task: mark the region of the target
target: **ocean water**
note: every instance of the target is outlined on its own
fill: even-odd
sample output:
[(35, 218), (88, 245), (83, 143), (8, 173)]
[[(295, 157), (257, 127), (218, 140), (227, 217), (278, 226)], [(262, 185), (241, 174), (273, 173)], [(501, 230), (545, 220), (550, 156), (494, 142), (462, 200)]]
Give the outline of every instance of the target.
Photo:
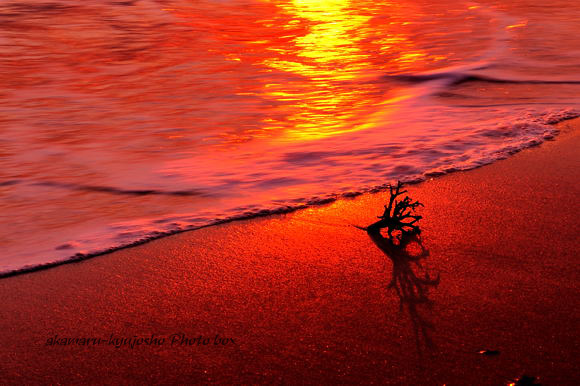
[(135, 0), (131, 1), (5, 0), (0, 6), (0, 274), (106, 251), (160, 235), (257, 214), (284, 211), (373, 190), (397, 180), (410, 181), (490, 163), (557, 135), (556, 122), (580, 115), (580, 1), (557, 0), (546, 3), (529, 0), (504, 1), (416, 0), (387, 1), (353, 0)]

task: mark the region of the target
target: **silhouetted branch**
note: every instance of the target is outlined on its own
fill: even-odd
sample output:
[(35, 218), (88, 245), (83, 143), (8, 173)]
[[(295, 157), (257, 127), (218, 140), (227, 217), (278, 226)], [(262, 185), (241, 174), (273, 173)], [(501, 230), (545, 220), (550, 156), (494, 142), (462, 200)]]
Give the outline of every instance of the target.
[(414, 201), (408, 196), (397, 202), (398, 197), (407, 192), (406, 190), (401, 191), (403, 185), (399, 180), (396, 186), (389, 185), (390, 196), (388, 205), (384, 205), (385, 209), (383, 215), (377, 217), (381, 219), (367, 228), (370, 229), (376, 228), (380, 230), (386, 228), (389, 239), (393, 240), (393, 231), (400, 231), (403, 233), (413, 233), (420, 234), (420, 228), (414, 224), (423, 217), (414, 214), (414, 211), (420, 206), (424, 205), (418, 201)]
[[(423, 245), (419, 236), (420, 230), (416, 224), (422, 217), (413, 213), (420, 206), (424, 206), (418, 201), (414, 201), (408, 196), (402, 199), (397, 199), (408, 191), (401, 191), (402, 185), (399, 181), (396, 186), (389, 186), (390, 195), (388, 204), (382, 216), (377, 216), (380, 220), (365, 228), (358, 226), (354, 227), (366, 231), (373, 242), (393, 263), (392, 278), (386, 287), (395, 291), (400, 301), (399, 305), (401, 310), (407, 309), (412, 322), (418, 349), (420, 349), (422, 339), (428, 347), (434, 345), (429, 332), (435, 327), (421, 311), (421, 307), (426, 306), (430, 307), (432, 303), (428, 297), (430, 289), (436, 287), (440, 281), (439, 273), (434, 278), (422, 267), (421, 260), (429, 256), (429, 252)], [(410, 253), (407, 248), (412, 243), (420, 250), (415, 253)], [(398, 243), (394, 242), (393, 231), (401, 231)], [(388, 237), (384, 237), (380, 230), (386, 229)]]

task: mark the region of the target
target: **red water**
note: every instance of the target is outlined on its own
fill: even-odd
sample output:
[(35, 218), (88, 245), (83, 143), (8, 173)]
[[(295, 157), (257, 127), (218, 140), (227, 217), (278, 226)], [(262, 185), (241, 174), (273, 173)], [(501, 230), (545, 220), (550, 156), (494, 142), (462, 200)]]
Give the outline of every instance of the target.
[(567, 0), (543, 5), (529, 0), (513, 2), (401, 1), (299, 0), (285, 1), (237, 0), (100, 2), (54, 1), (10, 1), (0, 4), (0, 141), (1, 272), (123, 245), (153, 234), (205, 225), (218, 219), (301, 205), (347, 192), (361, 192), (397, 179), (408, 180), (488, 163), (556, 134), (550, 123), (576, 115), (580, 43), (575, 37), (580, 18), (580, 4)]

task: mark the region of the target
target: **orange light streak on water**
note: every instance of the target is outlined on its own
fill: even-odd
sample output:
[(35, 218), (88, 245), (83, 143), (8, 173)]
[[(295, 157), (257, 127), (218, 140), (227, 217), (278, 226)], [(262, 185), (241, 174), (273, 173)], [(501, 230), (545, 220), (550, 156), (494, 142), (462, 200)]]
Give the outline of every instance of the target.
[[(424, 39), (430, 32), (417, 34), (417, 18), (424, 14), (415, 4), (403, 2), (378, 4), (367, 0), (261, 0), (249, 14), (240, 7), (240, 14), (223, 14), (218, 10), (209, 8), (204, 23), (200, 24), (199, 10), (177, 9), (168, 11), (182, 19), (184, 24), (203, 31), (216, 42), (206, 53), (197, 51), (198, 56), (221, 57), (229, 73), (239, 77), (237, 83), (230, 81), (235, 96), (264, 101), (268, 108), (262, 109), (252, 128), (234, 130), (227, 128), (206, 141), (228, 151), (250, 140), (265, 139), (268, 144), (301, 141), (309, 141), (366, 129), (374, 126), (397, 108), (391, 101), (409, 97), (376, 81), (384, 74), (424, 70), (434, 63), (448, 59), (446, 55), (429, 53), (417, 44), (417, 38)], [(246, 79), (254, 79), (252, 84)]]
[[(288, 45), (283, 49), (271, 47), (266, 48), (281, 55), (271, 55), (260, 63), (265, 66), (280, 71), (298, 75), (299, 79), (283, 84), (271, 84), (264, 86), (264, 96), (284, 103), (284, 121), (265, 121), (267, 130), (278, 130), (285, 127), (284, 135), (279, 139), (283, 141), (313, 140), (364, 129), (373, 125), (374, 115), (384, 103), (381, 100), (382, 94), (377, 84), (359, 81), (378, 75), (376, 70), (381, 68), (373, 58), (378, 46), (405, 48), (398, 58), (398, 63), (410, 63), (420, 60), (425, 54), (413, 48), (412, 42), (407, 36), (389, 31), (385, 38), (377, 39), (377, 30), (372, 21), (371, 3), (353, 3), (349, 0), (294, 0), (275, 2), (281, 10), (292, 19), (284, 26), (290, 29), (297, 25), (304, 25), (304, 34), (292, 36)], [(352, 87), (353, 81), (357, 81), (357, 88)], [(379, 31), (385, 32), (386, 23)], [(383, 68), (392, 64), (385, 62)]]

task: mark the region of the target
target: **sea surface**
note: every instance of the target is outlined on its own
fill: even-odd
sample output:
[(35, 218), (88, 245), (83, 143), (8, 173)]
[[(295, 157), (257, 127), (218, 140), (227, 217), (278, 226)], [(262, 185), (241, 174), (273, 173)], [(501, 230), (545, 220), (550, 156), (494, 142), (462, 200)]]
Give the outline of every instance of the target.
[(165, 234), (259, 214), (285, 211), (377, 189), (397, 180), (412, 181), (487, 164), (557, 135), (556, 122), (580, 115), (580, 1), (572, 0), (535, 1), (361, 0), (47, 0), (5, 1), (0, 2), (0, 274), (106, 251)]

